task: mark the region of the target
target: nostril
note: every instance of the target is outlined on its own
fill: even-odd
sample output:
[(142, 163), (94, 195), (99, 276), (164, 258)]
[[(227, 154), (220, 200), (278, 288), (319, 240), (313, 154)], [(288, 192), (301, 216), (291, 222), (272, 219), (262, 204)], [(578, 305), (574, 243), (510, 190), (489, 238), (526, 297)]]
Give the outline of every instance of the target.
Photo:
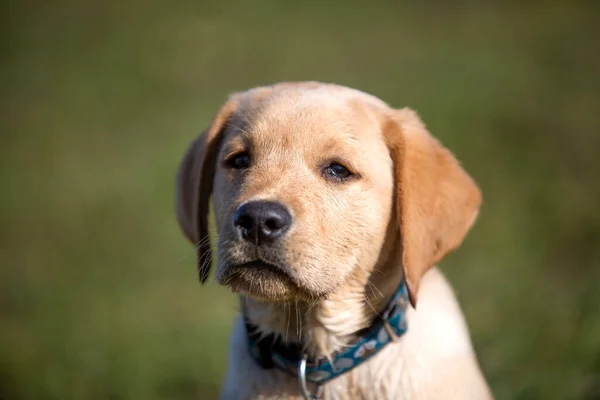
[(270, 218), (265, 221), (265, 226), (268, 230), (272, 231), (276, 231), (281, 229), (283, 226), (283, 221), (277, 218)]
[(235, 223), (236, 226), (245, 230), (251, 230), (253, 227), (254, 223), (252, 217), (248, 216), (249, 215), (242, 214), (237, 217)]

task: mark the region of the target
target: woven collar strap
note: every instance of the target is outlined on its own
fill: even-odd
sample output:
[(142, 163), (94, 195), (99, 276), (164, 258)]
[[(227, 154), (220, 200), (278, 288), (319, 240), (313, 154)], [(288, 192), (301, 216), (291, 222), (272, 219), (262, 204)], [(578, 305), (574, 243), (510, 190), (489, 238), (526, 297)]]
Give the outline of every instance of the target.
[[(382, 313), (378, 315), (371, 326), (358, 332), (356, 343), (333, 355), (331, 361), (327, 358), (315, 359), (308, 358), (306, 368), (306, 380), (321, 385), (351, 370), (364, 362), (381, 350), (388, 344), (396, 340), (407, 331), (406, 311), (409, 300), (406, 284), (403, 280), (400, 286)], [(261, 335), (256, 326), (251, 324), (246, 317), (245, 320), (250, 353), (259, 365), (266, 369), (276, 367), (296, 376), (298, 375), (298, 367), (303, 357), (303, 344), (295, 342), (284, 342), (280, 335), (273, 334), (265, 336)]]

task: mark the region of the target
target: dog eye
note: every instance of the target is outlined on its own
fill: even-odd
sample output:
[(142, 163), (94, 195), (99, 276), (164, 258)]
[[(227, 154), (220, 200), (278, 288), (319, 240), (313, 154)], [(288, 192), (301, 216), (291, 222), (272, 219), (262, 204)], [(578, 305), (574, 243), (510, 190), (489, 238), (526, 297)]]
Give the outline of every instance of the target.
[(328, 178), (338, 180), (343, 180), (348, 178), (353, 175), (347, 168), (340, 164), (336, 163), (333, 163), (327, 167), (323, 170), (323, 174)]
[(246, 152), (242, 152), (229, 157), (226, 161), (227, 165), (235, 169), (247, 169), (250, 165), (250, 158), (248, 153)]

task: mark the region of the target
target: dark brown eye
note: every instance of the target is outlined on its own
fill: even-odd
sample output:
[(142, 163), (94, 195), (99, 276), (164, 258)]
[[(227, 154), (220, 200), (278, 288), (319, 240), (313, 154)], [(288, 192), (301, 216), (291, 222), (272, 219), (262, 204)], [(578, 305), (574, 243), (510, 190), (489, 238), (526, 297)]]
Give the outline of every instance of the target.
[(336, 163), (333, 163), (327, 167), (323, 170), (323, 174), (327, 177), (333, 179), (339, 180), (343, 180), (349, 178), (352, 174), (347, 168), (340, 164)]
[(227, 160), (227, 164), (232, 168), (237, 169), (245, 169), (249, 167), (250, 165), (250, 160), (249, 155), (247, 152), (243, 152), (234, 155)]

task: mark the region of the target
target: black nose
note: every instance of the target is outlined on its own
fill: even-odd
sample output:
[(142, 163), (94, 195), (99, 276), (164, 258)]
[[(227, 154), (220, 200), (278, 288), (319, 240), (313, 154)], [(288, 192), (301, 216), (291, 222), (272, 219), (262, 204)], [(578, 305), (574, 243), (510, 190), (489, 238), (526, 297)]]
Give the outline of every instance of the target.
[(256, 244), (258, 246), (263, 243), (271, 243), (283, 235), (290, 227), (292, 220), (291, 216), (287, 209), (282, 205), (276, 202), (268, 201), (253, 201), (241, 205), (236, 211), (233, 217), (233, 226), (240, 232), (242, 237), (246, 240)]

